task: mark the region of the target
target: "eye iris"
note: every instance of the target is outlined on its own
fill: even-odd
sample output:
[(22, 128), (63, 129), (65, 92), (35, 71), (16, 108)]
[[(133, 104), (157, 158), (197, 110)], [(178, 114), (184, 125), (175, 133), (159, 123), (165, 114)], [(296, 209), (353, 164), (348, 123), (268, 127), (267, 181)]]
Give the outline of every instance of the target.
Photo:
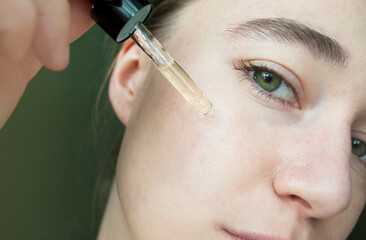
[(354, 154), (358, 157), (364, 157), (366, 154), (366, 144), (362, 142), (361, 141), (356, 139), (352, 139), (352, 150), (353, 154)]
[(272, 92), (276, 90), (281, 86), (282, 80), (281, 78), (271, 73), (264, 71), (255, 71), (253, 77), (257, 84), (265, 90), (269, 92)]

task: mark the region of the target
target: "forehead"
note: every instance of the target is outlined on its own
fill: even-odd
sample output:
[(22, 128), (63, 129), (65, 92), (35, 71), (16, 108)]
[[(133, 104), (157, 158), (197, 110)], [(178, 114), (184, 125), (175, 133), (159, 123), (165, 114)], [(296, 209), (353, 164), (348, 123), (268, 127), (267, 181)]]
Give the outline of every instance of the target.
[(320, 26), (324, 24), (332, 27), (329, 28), (334, 31), (339, 28), (336, 26), (346, 24), (350, 22), (354, 22), (363, 29), (365, 29), (365, 19), (366, 1), (362, 0), (285, 0), (225, 0), (223, 5), (223, 0), (197, 0), (192, 2), (198, 12), (196, 16), (203, 14), (209, 17), (210, 13), (216, 16), (216, 22), (220, 22), (224, 19), (244, 18), (277, 17), (287, 17), (305, 19)]
[(362, 0), (281, 0), (224, 0), (196, 0), (189, 3), (185, 13), (181, 15), (186, 17), (184, 20), (191, 23), (184, 26), (188, 32), (192, 32), (192, 25), (194, 28), (195, 37), (200, 39), (207, 38), (210, 34), (215, 35), (229, 27), (240, 22), (258, 18), (286, 18), (298, 20), (325, 34), (334, 39), (337, 39), (349, 52), (360, 56), (353, 56), (360, 61), (366, 52), (365, 41), (366, 43), (366, 13), (366, 1)]

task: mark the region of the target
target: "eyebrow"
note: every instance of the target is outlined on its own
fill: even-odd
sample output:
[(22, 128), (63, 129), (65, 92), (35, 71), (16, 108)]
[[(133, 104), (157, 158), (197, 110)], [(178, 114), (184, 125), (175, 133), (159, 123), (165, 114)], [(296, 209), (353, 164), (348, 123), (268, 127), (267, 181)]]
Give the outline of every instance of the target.
[(326, 61), (330, 62), (339, 67), (346, 67), (346, 60), (348, 55), (346, 50), (341, 46), (339, 42), (298, 21), (284, 18), (261, 18), (240, 23), (232, 28), (227, 29), (231, 36), (235, 37), (239, 36), (243, 38), (250, 38), (256, 40), (271, 40), (281, 44), (292, 45), (300, 45), (308, 49), (315, 58), (321, 58)]

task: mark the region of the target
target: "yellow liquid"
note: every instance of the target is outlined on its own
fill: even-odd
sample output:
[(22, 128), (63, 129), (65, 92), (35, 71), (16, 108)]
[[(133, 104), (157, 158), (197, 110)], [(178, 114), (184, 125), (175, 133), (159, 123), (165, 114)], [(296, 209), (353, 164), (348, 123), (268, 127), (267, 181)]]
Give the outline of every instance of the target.
[(199, 113), (203, 115), (207, 115), (212, 109), (212, 105), (210, 101), (206, 98), (204, 96), (201, 90), (197, 86), (194, 82), (189, 76), (180, 66), (176, 61), (172, 61), (169, 65), (158, 66), (158, 68), (165, 77), (181, 94), (185, 98), (187, 102), (194, 106), (199, 112)]
[(150, 58), (154, 63), (155, 65), (165, 77), (181, 94), (185, 98), (187, 102), (194, 106), (202, 115), (206, 115), (212, 110), (212, 105), (210, 101), (206, 98), (204, 96), (202, 92), (193, 81), (189, 76), (171, 56), (168, 52), (166, 52), (161, 44), (141, 22), (140, 24), (136, 26), (136, 30), (131, 37), (143, 50)]

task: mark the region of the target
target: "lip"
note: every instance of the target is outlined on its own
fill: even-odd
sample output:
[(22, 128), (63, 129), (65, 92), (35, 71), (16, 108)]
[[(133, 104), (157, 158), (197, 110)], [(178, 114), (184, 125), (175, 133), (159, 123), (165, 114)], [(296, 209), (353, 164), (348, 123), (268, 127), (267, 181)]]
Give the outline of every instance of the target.
[(223, 228), (224, 234), (226, 234), (226, 236), (230, 236), (233, 240), (289, 240), (286, 238), (284, 238), (267, 235), (262, 234), (253, 232), (241, 232), (233, 230), (234, 229)]

